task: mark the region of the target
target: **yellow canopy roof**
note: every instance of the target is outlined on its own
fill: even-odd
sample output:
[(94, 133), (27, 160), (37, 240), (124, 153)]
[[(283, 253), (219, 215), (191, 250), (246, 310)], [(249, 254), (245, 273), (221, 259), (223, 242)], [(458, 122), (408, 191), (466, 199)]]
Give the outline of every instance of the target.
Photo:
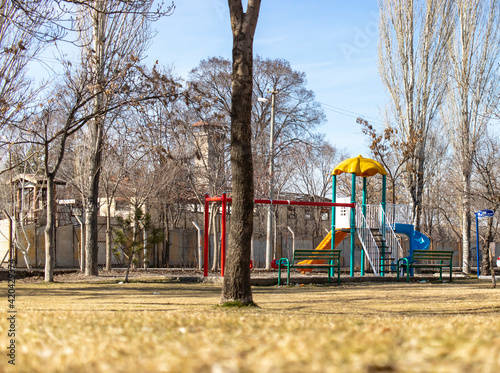
[(339, 175), (343, 173), (354, 173), (358, 176), (364, 177), (377, 175), (375, 174), (387, 175), (387, 172), (381, 164), (373, 159), (364, 158), (360, 154), (359, 156), (347, 159), (338, 164), (334, 169), (331, 174), (334, 175)]

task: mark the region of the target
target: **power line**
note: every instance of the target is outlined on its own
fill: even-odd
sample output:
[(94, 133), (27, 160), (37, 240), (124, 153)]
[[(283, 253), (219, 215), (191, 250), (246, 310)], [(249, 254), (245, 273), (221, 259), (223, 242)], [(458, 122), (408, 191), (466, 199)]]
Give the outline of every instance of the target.
[[(317, 102), (324, 107), (324, 109), (346, 116), (354, 118), (358, 118), (360, 117), (364, 119), (370, 119), (371, 122), (375, 122), (377, 124), (382, 125), (382, 121), (380, 119), (355, 112), (344, 109), (328, 104), (316, 101)], [(298, 101), (302, 101), (300, 99), (291, 95), (288, 96)]]
[(377, 118), (358, 113), (344, 109), (320, 102), (319, 103), (323, 106), (324, 106), (326, 110), (329, 110), (337, 113), (340, 114), (351, 117), (356, 118), (360, 117), (364, 119), (369, 119), (373, 122), (375, 122), (379, 124), (382, 124), (381, 120)]

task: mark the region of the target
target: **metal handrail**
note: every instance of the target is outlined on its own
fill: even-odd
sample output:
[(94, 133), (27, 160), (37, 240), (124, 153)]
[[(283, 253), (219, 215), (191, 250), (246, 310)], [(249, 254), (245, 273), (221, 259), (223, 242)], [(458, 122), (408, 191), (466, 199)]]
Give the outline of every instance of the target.
[(365, 218), (370, 228), (376, 228), (381, 229), (382, 223), (380, 211), (380, 205), (366, 205), (365, 208)]
[(371, 265), (375, 275), (378, 276), (380, 272), (380, 252), (377, 244), (373, 236), (369, 225), (363, 213), (361, 206), (358, 203), (356, 206), (356, 231), (358, 235), (360, 241), (364, 249), (368, 259)]
[[(399, 240), (394, 231), (394, 222), (393, 219), (395, 215), (389, 216), (389, 214), (385, 214), (385, 237), (386, 243), (388, 247), (393, 254), (395, 261), (397, 261), (403, 253), (403, 249), (402, 248)], [(384, 216), (384, 209), (380, 208), (382, 216)]]

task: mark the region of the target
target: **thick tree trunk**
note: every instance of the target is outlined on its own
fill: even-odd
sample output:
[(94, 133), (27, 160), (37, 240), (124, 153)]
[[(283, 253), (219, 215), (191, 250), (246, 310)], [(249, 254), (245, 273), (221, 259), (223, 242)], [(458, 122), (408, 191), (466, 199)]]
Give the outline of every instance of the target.
[(229, 0), (229, 4), (233, 37), (233, 62), (231, 116), (231, 146), (232, 196), (232, 213), (225, 273), (222, 292), (221, 302), (231, 302), (236, 301), (246, 305), (253, 303), (250, 279), (251, 242), (253, 230), (253, 202), (254, 194), (251, 137), (251, 118), (253, 78), (253, 38), (257, 22), (260, 5), (260, 0), (249, 0), (246, 13), (243, 13), (243, 8), (240, 0)]
[(94, 276), (98, 275), (98, 268), (97, 264), (98, 254), (98, 233), (97, 218), (98, 214), (97, 203), (91, 203), (92, 196), (87, 196), (87, 207), (85, 213), (86, 214), (85, 219), (85, 276)]
[(54, 176), (48, 176), (47, 179), (47, 220), (45, 229), (44, 233), (45, 239), (45, 275), (44, 280), (47, 282), (54, 282), (55, 254), (55, 207), (54, 209), (55, 201), (55, 189)]

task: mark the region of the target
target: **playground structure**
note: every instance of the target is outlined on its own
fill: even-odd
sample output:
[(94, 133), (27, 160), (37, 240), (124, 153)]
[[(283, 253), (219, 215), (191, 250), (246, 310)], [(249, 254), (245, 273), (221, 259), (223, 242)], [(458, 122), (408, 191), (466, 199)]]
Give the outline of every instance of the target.
[[(409, 257), (415, 249), (428, 250), (430, 243), (429, 238), (414, 229), (413, 225), (409, 223), (409, 213), (403, 213), (398, 205), (387, 206), (386, 199), (386, 171), (382, 165), (376, 161), (359, 155), (358, 157), (350, 158), (338, 164), (332, 172), (332, 202), (336, 202), (336, 192), (337, 176), (343, 173), (352, 174), (351, 189), (351, 201), (356, 207), (350, 211), (350, 245), (350, 277), (354, 276), (354, 263), (355, 241), (357, 236), (363, 248), (361, 258), (361, 276), (365, 275), (365, 259), (369, 261), (374, 274), (382, 276), (388, 271), (395, 271), (395, 264), (403, 253), (397, 234), (403, 234), (409, 237), (410, 250)], [(378, 174), (382, 176), (381, 204), (377, 205), (367, 205), (367, 178)], [(362, 177), (363, 188), (362, 205), (356, 204), (356, 177)], [(335, 230), (335, 214), (332, 214), (332, 230)]]
[[(349, 276), (354, 277), (355, 242), (357, 237), (362, 248), (361, 257), (361, 276), (365, 275), (366, 260), (368, 260), (372, 271), (375, 276), (384, 276), (386, 272), (397, 270), (395, 264), (404, 254), (397, 234), (403, 234), (408, 237), (410, 257), (414, 250), (429, 250), (430, 239), (414, 229), (413, 225), (409, 223), (409, 215), (403, 206), (386, 204), (386, 171), (380, 163), (368, 158), (360, 156), (347, 159), (337, 165), (332, 172), (332, 202), (315, 202), (256, 199), (253, 203), (260, 204), (331, 207), (331, 230), (315, 250), (329, 249), (335, 249), (345, 237), (350, 236), (349, 269)], [(220, 202), (222, 206), (221, 243), (221, 276), (224, 276), (226, 245), (226, 215), (227, 205), (233, 201), (224, 194), (220, 197), (213, 197), (205, 196), (204, 263), (204, 276), (208, 277), (208, 268), (209, 244), (209, 203), (214, 202)], [(381, 204), (376, 205), (367, 205), (367, 178), (378, 174), (382, 176)], [(350, 203), (337, 202), (337, 176), (344, 173), (352, 174)], [(356, 185), (357, 177), (361, 177), (363, 188), (361, 205), (356, 202)], [(338, 222), (336, 218), (336, 208), (345, 208), (349, 218), (347, 222)], [(332, 241), (332, 232), (335, 232), (335, 239)]]

